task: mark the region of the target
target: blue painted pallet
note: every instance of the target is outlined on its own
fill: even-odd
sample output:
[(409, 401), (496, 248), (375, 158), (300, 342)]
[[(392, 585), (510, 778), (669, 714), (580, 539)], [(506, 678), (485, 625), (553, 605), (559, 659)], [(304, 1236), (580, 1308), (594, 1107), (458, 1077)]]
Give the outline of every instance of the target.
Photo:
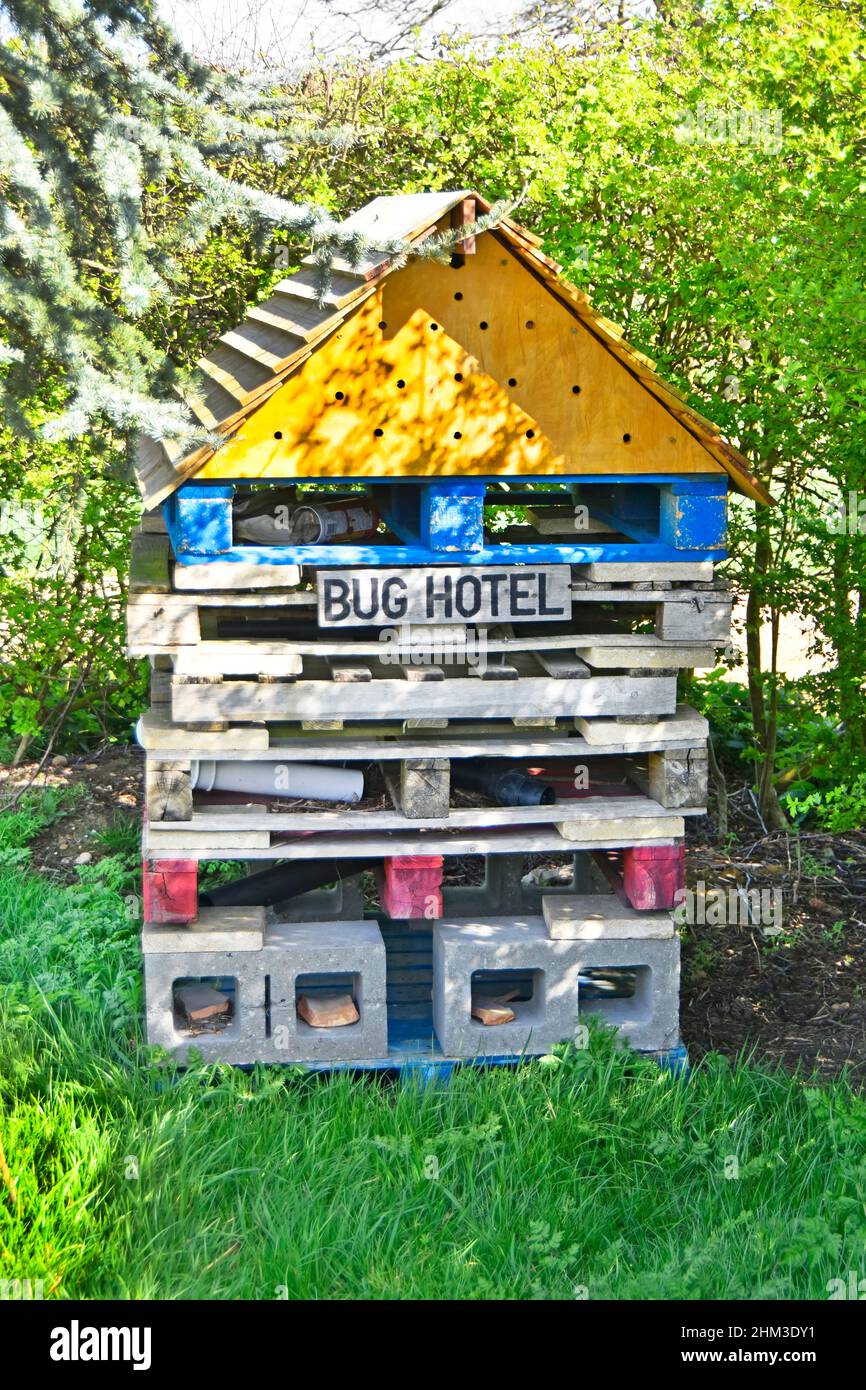
[[(352, 1062), (307, 1062), (298, 1064), (306, 1070), (321, 1072), (348, 1071), (398, 1072), (402, 1082), (416, 1081), (424, 1085), (446, 1083), (456, 1068), (462, 1066), (480, 1067), (507, 1066), (514, 1067), (533, 1058), (515, 1054), (504, 1054), (468, 1060), (444, 1056), (436, 1038), (429, 1009), (420, 1008), (416, 1017), (394, 1018), (389, 1008), (388, 1035), (389, 1049), (387, 1058)], [(663, 1069), (671, 1072), (674, 1076), (686, 1078), (689, 1070), (688, 1051), (681, 1041), (673, 1048), (663, 1052), (638, 1054), (652, 1058)]]
[[(527, 480), (509, 479), (509, 490), (489, 490), (499, 479), (340, 480), (364, 482), (388, 529), (390, 538), (381, 542), (310, 545), (234, 544), (232, 524), (233, 484), (185, 484), (162, 505), (176, 560), (193, 566), (217, 559), (266, 565), (295, 564), (338, 566), (446, 564), (477, 565), (688, 561), (719, 560), (725, 558), (726, 480), (716, 476), (637, 475), (632, 477), (546, 479), (536, 490), (527, 490)], [(527, 505), (580, 505), (617, 532), (609, 541), (493, 542), (485, 533), (485, 507)]]

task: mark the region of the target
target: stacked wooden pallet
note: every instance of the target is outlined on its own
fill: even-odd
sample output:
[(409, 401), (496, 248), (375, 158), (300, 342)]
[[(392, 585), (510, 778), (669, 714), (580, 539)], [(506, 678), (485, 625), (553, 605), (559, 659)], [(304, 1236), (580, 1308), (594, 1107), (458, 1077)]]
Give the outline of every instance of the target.
[[(704, 810), (707, 784), (706, 721), (677, 701), (679, 672), (712, 665), (729, 638), (730, 600), (714, 569), (724, 555), (728, 485), (767, 505), (771, 500), (743, 457), (564, 279), (532, 234), (507, 218), (477, 223), (491, 208), (478, 194), (462, 190), (375, 199), (334, 232), (342, 252), (324, 294), (311, 257), (208, 351), (201, 392), (187, 402), (208, 436), (189, 452), (172, 440), (142, 439), (136, 472), (147, 510), (132, 548), (128, 651), (151, 664), (151, 702), (138, 727), (147, 761), (144, 936), (149, 1038), (182, 1057), (193, 1044), (208, 1057), (334, 1065), (437, 1065), (472, 1055), (514, 1057), (578, 1035), (580, 1014), (599, 1010), (639, 1048), (667, 1050), (676, 1042), (677, 944), (669, 911), (682, 878), (684, 818)], [(573, 865), (573, 884), (546, 894), (526, 882), (526, 855), (560, 853)], [(201, 859), (252, 861), (246, 880), (198, 898)], [(447, 865), (484, 857), (483, 882), (454, 885)], [(359, 871), (375, 870), (377, 904), (358, 890)], [(409, 254), (432, 237), (436, 257)]]
[[(179, 561), (161, 520), (151, 516), (133, 539), (128, 612), (128, 650), (151, 663), (151, 702), (137, 729), (146, 757), (145, 875), (147, 887), (146, 968), (153, 994), (168, 948), (186, 942), (182, 980), (208, 963), (202, 941), (220, 947), (207, 973), (235, 1002), (236, 976), (225, 974), (236, 954), (270, 940), (261, 908), (247, 907), (253, 923), (227, 908), (198, 909), (196, 865), (203, 859), (302, 864), (313, 858), (336, 863), (345, 877), (354, 862), (378, 866), (387, 1015), (400, 1038), (397, 1054), (418, 1059), (418, 1038), (406, 1041), (412, 1019), (428, 1028), (433, 1049), (434, 935), (431, 919), (443, 918), (443, 859), (479, 855), (498, 862), (566, 851), (593, 860), (613, 890), (597, 901), (659, 912), (670, 908), (681, 877), (684, 816), (704, 813), (707, 790), (706, 720), (676, 700), (679, 671), (712, 665), (729, 632), (730, 598), (708, 561), (632, 565), (613, 561), (536, 567), (487, 566), (485, 574), (529, 574), (519, 593), (523, 612), (458, 621), (390, 623), (370, 608), (370, 580), (426, 578), (430, 567), (366, 567), (360, 618), (329, 623), (328, 612), (358, 569), (237, 560)], [(303, 1032), (294, 1045), (310, 1055), (280, 1056), (268, 1039), (226, 1022), (191, 1026), (175, 1006), (150, 1008), (150, 1037), (183, 1056), (190, 1046), (229, 1060), (320, 1061), (326, 1033), (340, 1038), (330, 1060), (370, 1065), (370, 1055), (346, 1055), (342, 1029)], [(359, 798), (341, 804), (285, 794), (294, 770), (314, 767), (357, 772), (364, 786)], [(529, 804), (501, 804), (496, 795), (473, 792), (469, 772), (480, 767), (514, 772), (551, 792)], [(502, 1032), (454, 1029), (440, 1010), (440, 1026), (453, 1050), (512, 1055)], [(516, 1010), (519, 996), (504, 1008), (535, 1035), (529, 1051), (550, 1046), (549, 1020)], [(668, 1006), (660, 1030), (642, 1026), (632, 1038), (663, 1050), (673, 1045)], [(434, 570), (436, 593), (478, 572), (441, 565)], [(537, 895), (530, 935), (537, 944), (550, 938)], [(540, 572), (553, 620), (531, 612)], [(583, 1008), (620, 1016), (583, 982), (590, 991)], [(549, 535), (549, 513), (528, 511), (529, 525)], [(459, 935), (441, 948), (442, 970), (466, 937)], [(531, 990), (532, 971), (515, 976), (516, 988)], [(265, 989), (264, 979), (245, 985), (245, 994)], [(670, 925), (667, 945), (652, 950), (676, 951)], [(384, 1046), (381, 1066), (395, 1056)], [(512, 894), (505, 908), (522, 909)]]

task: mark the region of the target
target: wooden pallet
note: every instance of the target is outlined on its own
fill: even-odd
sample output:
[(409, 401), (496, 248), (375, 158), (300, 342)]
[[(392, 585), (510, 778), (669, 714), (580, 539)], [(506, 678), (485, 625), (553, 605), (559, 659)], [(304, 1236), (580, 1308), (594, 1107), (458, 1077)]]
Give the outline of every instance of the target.
[(473, 667), (395, 667), (372, 662), (368, 666), (369, 678), (344, 681), (324, 659), (304, 659), (303, 676), (292, 680), (226, 680), (173, 675), (171, 679), (171, 714), (175, 722), (193, 724), (211, 721), (250, 722), (281, 720), (324, 722), (394, 718), (523, 719), (586, 716), (657, 716), (673, 714), (676, 707), (676, 672), (593, 675), (589, 669), (581, 670), (573, 657), (550, 673), (530, 652), (514, 655), (506, 678), (482, 678)]
[[(542, 743), (524, 743), (522, 755), (513, 755), (518, 740), (442, 741), (438, 754), (419, 741), (360, 740), (354, 745), (338, 740), (270, 749), (259, 761), (273, 770), (275, 782), (280, 769), (288, 774), (293, 763), (311, 762), (317, 765), (354, 766), (366, 779), (362, 802), (340, 809), (313, 800), (303, 802), (273, 795), (195, 790), (201, 760), (188, 757), (188, 750), (175, 750), (173, 758), (149, 752), (146, 759), (146, 808), (151, 828), (184, 829), (253, 830), (252, 811), (259, 807), (255, 828), (319, 830), (446, 828), (450, 826), (500, 824), (528, 821), (555, 824), (580, 816), (580, 798), (629, 796), (639, 792), (665, 810), (676, 810), (680, 815), (704, 814), (707, 794), (707, 755), (705, 743), (653, 750), (637, 749), (632, 756), (611, 755), (574, 738), (547, 742), (568, 751), (551, 756), (539, 753)], [(491, 799), (461, 789), (460, 768), (466, 763), (476, 769), (480, 758), (497, 767), (522, 772), (555, 789), (556, 804), (531, 808), (528, 817), (519, 810), (493, 806)], [(236, 768), (241, 782), (251, 757), (215, 752), (210, 755), (224, 771)]]
[[(429, 564), (446, 559), (463, 564), (708, 560), (724, 559), (727, 479), (712, 475), (635, 475), (620, 479), (583, 477), (549, 480), (550, 486), (525, 490), (518, 481), (480, 478), (344, 479), (345, 483), (363, 482), (387, 526), (388, 534), (370, 545), (246, 545), (233, 543), (232, 484), (185, 483), (162, 506), (175, 553), (188, 564), (217, 560), (247, 564)], [(527, 507), (526, 537), (506, 538), (488, 526), (492, 507)]]

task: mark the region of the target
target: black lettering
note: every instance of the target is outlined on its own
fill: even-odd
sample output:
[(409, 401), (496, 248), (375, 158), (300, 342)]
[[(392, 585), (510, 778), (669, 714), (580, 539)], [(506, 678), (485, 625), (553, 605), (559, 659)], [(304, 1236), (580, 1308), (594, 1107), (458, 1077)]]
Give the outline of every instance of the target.
[(369, 608), (364, 612), (361, 595), (362, 591), (361, 586), (364, 581), (354, 578), (352, 582), (352, 590), (353, 596), (352, 605), (355, 616), (361, 619), (369, 621), (378, 616), (379, 608), (379, 582), (377, 578), (371, 576), (369, 580), (370, 586)]
[[(528, 593), (520, 588), (532, 582), (520, 574), (515, 573), (510, 576), (510, 587), (511, 609), (512, 614), (516, 616), (535, 616), (536, 609)], [(526, 608), (520, 606), (520, 599), (529, 599), (531, 606)]]
[[(477, 615), (481, 606), (482, 594), (480, 579), (471, 575), (465, 575), (460, 578), (455, 587), (455, 606), (462, 617), (469, 618)], [(472, 595), (472, 605), (466, 603), (464, 596), (468, 589)]]
[(541, 572), (538, 576), (538, 616), (565, 616), (565, 610), (562, 606), (548, 606), (546, 589), (548, 576)]
[[(448, 618), (452, 617), (452, 594), (453, 582), (450, 575), (443, 576), (443, 589), (437, 592), (435, 588), (435, 575), (428, 575), (426, 582), (426, 619), (431, 620), (438, 616)], [(434, 606), (438, 603), (442, 603), (444, 607), (442, 614), (438, 615)]]
[[(408, 602), (406, 592), (407, 586), (404, 580), (397, 576), (391, 576), (382, 584), (382, 607), (384, 615), (392, 620), (403, 618), (406, 614)], [(392, 600), (392, 593), (396, 590), (400, 590)]]
[(491, 616), (495, 618), (500, 616), (499, 599), (499, 590), (500, 586), (507, 583), (507, 575), (501, 573), (487, 574), (482, 575), (482, 582), (490, 585), (490, 604)]
[(348, 617), (351, 611), (348, 599), (349, 586), (345, 579), (334, 577), (329, 577), (324, 579), (323, 596), (323, 607), (326, 620), (330, 622), (340, 621)]

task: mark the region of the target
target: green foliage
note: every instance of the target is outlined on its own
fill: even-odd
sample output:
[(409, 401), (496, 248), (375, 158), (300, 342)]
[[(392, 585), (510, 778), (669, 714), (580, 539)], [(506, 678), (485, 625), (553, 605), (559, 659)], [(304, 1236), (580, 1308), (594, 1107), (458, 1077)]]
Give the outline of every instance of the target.
[(851, 781), (808, 791), (790, 792), (786, 799), (786, 808), (796, 823), (801, 824), (808, 820), (820, 829), (835, 833), (866, 828), (866, 771)]
[[(0, 518), (6, 523), (0, 529), (0, 628), (7, 632), (0, 678), (0, 736), (40, 752), (61, 723), (64, 742), (54, 747), (83, 748), (103, 738), (126, 735), (144, 700), (143, 671), (124, 657), (126, 580), (130, 534), (140, 509), (135, 489), (118, 474), (119, 455), (116, 441), (105, 435), (63, 444), (0, 432)], [(56, 385), (47, 400), (29, 407), (30, 417), (38, 426), (62, 394)]]

